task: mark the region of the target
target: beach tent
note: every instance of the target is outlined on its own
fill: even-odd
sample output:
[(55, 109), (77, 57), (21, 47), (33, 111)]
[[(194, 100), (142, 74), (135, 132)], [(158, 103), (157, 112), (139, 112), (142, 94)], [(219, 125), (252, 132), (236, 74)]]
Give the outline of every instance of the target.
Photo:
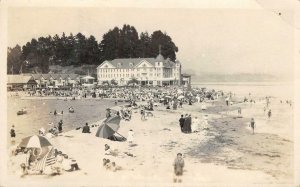
[(22, 139), (21, 144), (20, 142), (19, 147), (32, 148), (40, 148), (48, 146), (51, 146), (51, 144), (45, 137), (36, 135), (32, 135), (34, 136), (25, 137), (27, 138)]
[(115, 133), (117, 132), (120, 126), (119, 126), (121, 119), (121, 117), (119, 116), (112, 116), (103, 121), (101, 126), (99, 126), (96, 135), (98, 137), (104, 138), (108, 138), (110, 137)]

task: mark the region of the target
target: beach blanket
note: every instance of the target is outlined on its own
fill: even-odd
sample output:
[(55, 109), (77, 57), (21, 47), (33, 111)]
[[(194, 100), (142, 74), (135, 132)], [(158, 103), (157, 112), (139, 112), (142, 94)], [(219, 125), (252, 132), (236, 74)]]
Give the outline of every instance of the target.
[(51, 148), (51, 150), (42, 158), (38, 161), (37, 161), (32, 170), (34, 171), (38, 171), (42, 174), (45, 169), (45, 167), (55, 164), (57, 159), (55, 155), (55, 152), (53, 148)]

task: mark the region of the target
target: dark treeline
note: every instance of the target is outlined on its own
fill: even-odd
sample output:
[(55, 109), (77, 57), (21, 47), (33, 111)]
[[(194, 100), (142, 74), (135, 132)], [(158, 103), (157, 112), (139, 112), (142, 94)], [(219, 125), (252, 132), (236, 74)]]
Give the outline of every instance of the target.
[(22, 72), (25, 73), (31, 72), (46, 73), (49, 71), (49, 65), (56, 65), (67, 66), (71, 65), (76, 66), (80, 66), (85, 64), (92, 65), (98, 65), (105, 60), (111, 60), (117, 58), (139, 58), (156, 57), (159, 52), (159, 46), (161, 46), (161, 53), (164, 58), (169, 58), (174, 61), (175, 61), (178, 48), (171, 39), (171, 37), (159, 30), (154, 32), (150, 35), (146, 32), (138, 33), (134, 27), (129, 25), (124, 25), (121, 29), (116, 27), (103, 35), (101, 43), (97, 41), (93, 35), (87, 37), (80, 33), (73, 35), (71, 32), (67, 37), (64, 32), (61, 36), (57, 35), (44, 37), (40, 37), (37, 39), (33, 39), (22, 47), (18, 45), (12, 48), (8, 48), (7, 65), (7, 70), (8, 74), (14, 73), (14, 74)]

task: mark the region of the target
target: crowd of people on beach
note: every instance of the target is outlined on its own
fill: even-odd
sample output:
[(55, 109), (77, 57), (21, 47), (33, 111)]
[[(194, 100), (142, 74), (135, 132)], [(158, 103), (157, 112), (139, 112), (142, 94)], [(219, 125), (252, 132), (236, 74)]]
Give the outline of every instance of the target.
[[(190, 90), (184, 89), (177, 87), (161, 87), (163, 88), (151, 87), (142, 88), (140, 87), (126, 87), (116, 88), (98, 88), (90, 89), (50, 90), (46, 89), (29, 93), (30, 96), (48, 96), (71, 97), (72, 99), (91, 98), (114, 98), (116, 106), (122, 102), (123, 106), (120, 106), (118, 110), (107, 109), (105, 117), (107, 119), (113, 116), (120, 116), (122, 120), (130, 121), (133, 115), (139, 111), (142, 122), (154, 116), (155, 107), (162, 106), (160, 110), (181, 110), (188, 105), (193, 105), (199, 103), (202, 111), (208, 110), (207, 102), (214, 101), (221, 101), (225, 107), (229, 107), (238, 103), (248, 103), (255, 104), (256, 102), (250, 95), (239, 100), (234, 98), (235, 94), (230, 92), (226, 93), (222, 91), (195, 88)], [(185, 134), (200, 132), (202, 130), (209, 130), (208, 113), (198, 116), (195, 114), (187, 113), (180, 116), (179, 123), (180, 131)], [(125, 169), (114, 161), (114, 157), (136, 157), (131, 152), (122, 152), (115, 149), (113, 151), (109, 145), (105, 144), (104, 154), (102, 160), (104, 169), (114, 172)], [(61, 152), (55, 149), (53, 154), (56, 159), (56, 164), (51, 167), (55, 174), (60, 174), (64, 171), (72, 171), (79, 170), (79, 165), (76, 160)], [(25, 162), (20, 165), (25, 176), (34, 165), (43, 155), (44, 150), (22, 148), (18, 147), (13, 153), (13, 155), (23, 154), (27, 157)], [(182, 153), (178, 153), (173, 163), (174, 171), (174, 182), (182, 182), (183, 169), (185, 165)], [(39, 130), (38, 134), (48, 139), (58, 136), (61, 133), (63, 133), (63, 119), (57, 125), (51, 124), (51, 128), (47, 132), (43, 127)], [(270, 97), (266, 97), (265, 100), (264, 112), (267, 112), (267, 118), (272, 119), (272, 111), (270, 107)], [(81, 127), (77, 128), (77, 130), (81, 129), (82, 134), (91, 134), (91, 127), (97, 127), (86, 123)], [(129, 144), (129, 146), (133, 146), (135, 133), (133, 129), (129, 129), (126, 140)], [(251, 117), (249, 125), (253, 134), (256, 127), (255, 117)], [(12, 141), (13, 142), (16, 136), (15, 126), (12, 126), (10, 133)], [(242, 117), (242, 107), (237, 108), (238, 117)], [(63, 111), (59, 114), (55, 109), (52, 115), (63, 115)], [(292, 101), (288, 100), (285, 102), (292, 107)], [(115, 140), (115, 137), (107, 137), (111, 140)], [(68, 109), (74, 111), (73, 106)]]

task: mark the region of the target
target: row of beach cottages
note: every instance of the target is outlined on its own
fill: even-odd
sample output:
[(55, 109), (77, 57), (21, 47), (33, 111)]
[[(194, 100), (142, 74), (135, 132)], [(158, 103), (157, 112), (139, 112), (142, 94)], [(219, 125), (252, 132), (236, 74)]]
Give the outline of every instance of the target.
[(76, 74), (19, 74), (17, 75), (8, 75), (7, 84), (8, 90), (23, 89), (44, 88), (52, 88), (67, 87), (65, 86), (72, 87), (77, 87), (78, 85), (87, 86), (91, 86), (95, 84), (95, 78), (90, 76), (83, 76)]

